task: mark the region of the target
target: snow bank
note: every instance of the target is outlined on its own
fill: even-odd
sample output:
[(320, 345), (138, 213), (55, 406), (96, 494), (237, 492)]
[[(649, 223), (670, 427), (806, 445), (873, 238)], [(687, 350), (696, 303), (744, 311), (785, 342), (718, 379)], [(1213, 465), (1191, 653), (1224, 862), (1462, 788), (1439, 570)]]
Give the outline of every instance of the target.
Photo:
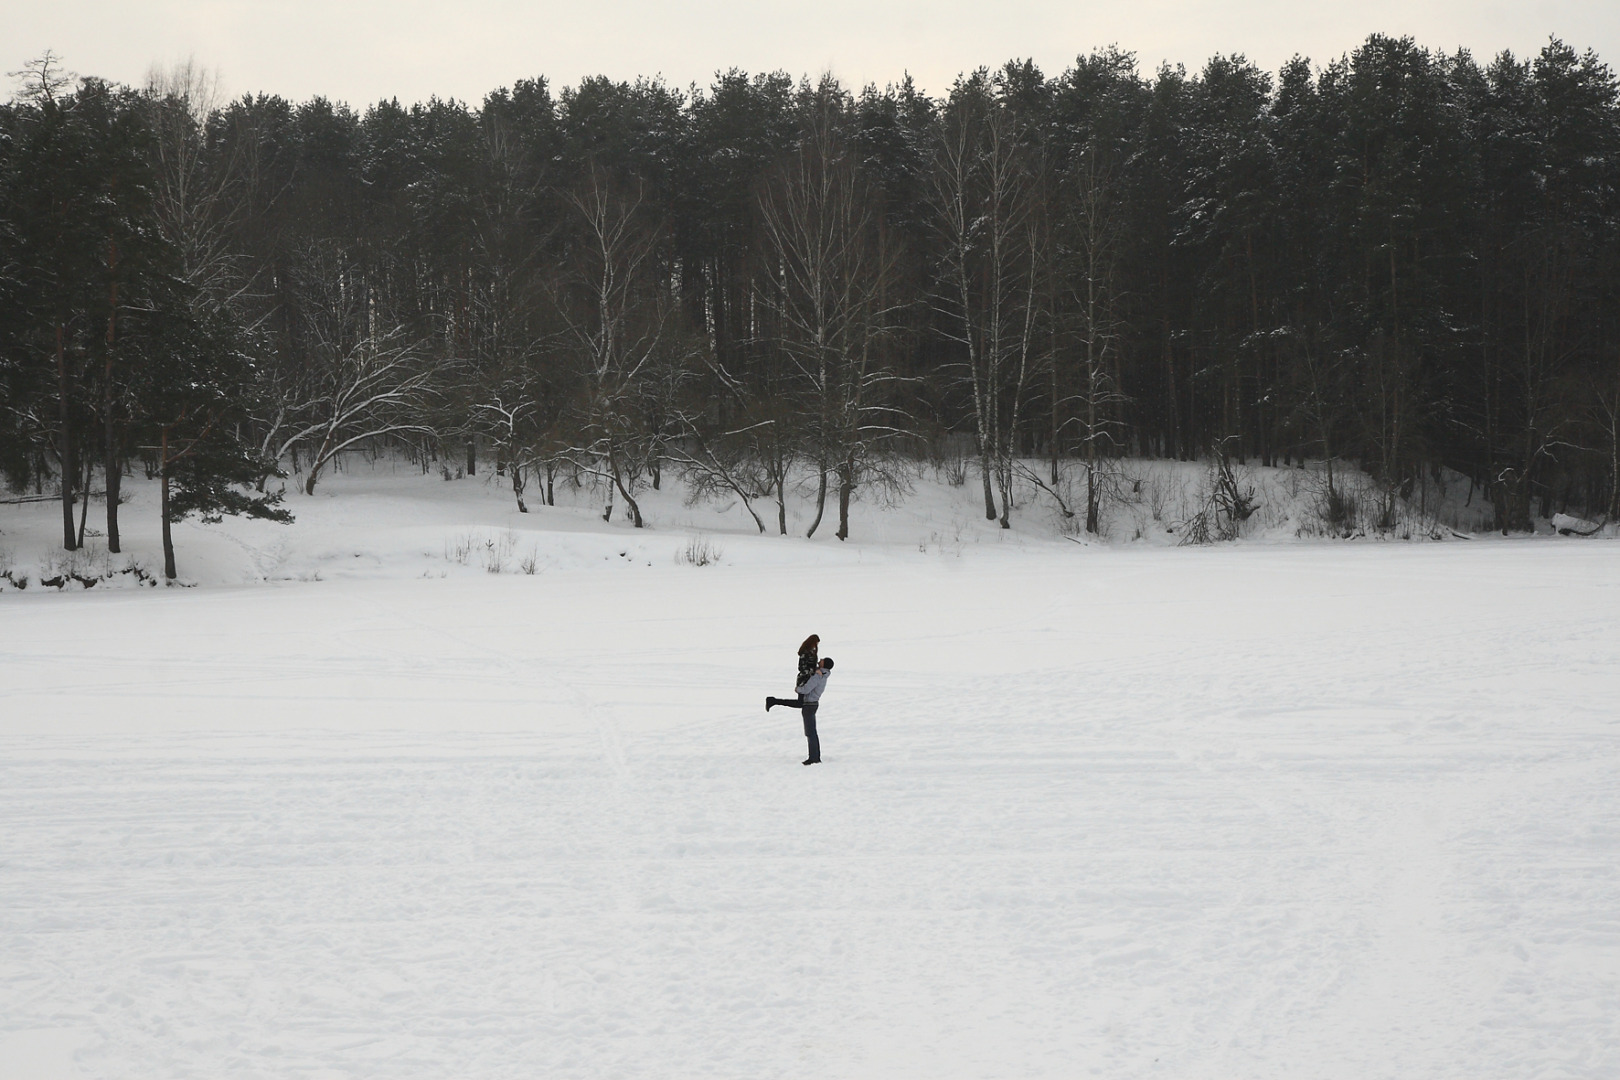
[[(603, 522), (600, 492), (559, 483), (557, 507), (544, 506), (531, 486), (528, 514), (519, 513), (502, 477), (484, 476), (445, 481), (407, 463), (354, 456), (310, 496), (291, 486), (285, 503), (297, 517), (293, 525), (231, 519), (212, 525), (189, 521), (174, 527), (181, 583), (218, 585), (260, 582), (542, 574), (616, 568), (691, 568), (694, 562), (743, 566), (811, 562), (842, 566), (878, 555), (960, 558), (965, 553), (1013, 548), (1029, 553), (1081, 546), (1177, 546), (1189, 542), (1189, 524), (1209, 508), (1214, 476), (1210, 465), (1195, 462), (1127, 461), (1111, 463), (1101, 478), (1101, 536), (1084, 533), (1084, 472), (1071, 466), (1056, 483), (1047, 480), (1047, 463), (1027, 463), (1049, 489), (1021, 480), (1009, 531), (986, 519), (978, 479), (949, 468), (922, 468), (907, 493), (892, 499), (858, 498), (852, 512), (852, 539), (845, 545), (834, 539), (836, 507), (830, 508), (813, 542), (803, 542), (815, 510), (806, 490), (794, 493), (787, 511), (791, 551), (775, 533), (774, 507), (755, 505), (772, 530), (762, 537), (736, 498), (693, 504), (677, 481), (639, 495), (648, 529), (632, 530), (619, 505), (611, 522)], [(1351, 538), (1426, 540), (1481, 533), (1490, 526), (1491, 508), (1464, 478), (1449, 473), (1387, 506), (1368, 476), (1337, 466), (1331, 510), (1325, 468), (1235, 466), (1234, 483), (1252, 498), (1254, 512), (1232, 529), (1236, 540), (1276, 544)], [(84, 551), (60, 551), (60, 507), (48, 502), (0, 504), (0, 592), (25, 588), (141, 588), (155, 585), (162, 566), (154, 483), (131, 477), (121, 512), (124, 553), (109, 556), (100, 527), (105, 507), (93, 502)]]

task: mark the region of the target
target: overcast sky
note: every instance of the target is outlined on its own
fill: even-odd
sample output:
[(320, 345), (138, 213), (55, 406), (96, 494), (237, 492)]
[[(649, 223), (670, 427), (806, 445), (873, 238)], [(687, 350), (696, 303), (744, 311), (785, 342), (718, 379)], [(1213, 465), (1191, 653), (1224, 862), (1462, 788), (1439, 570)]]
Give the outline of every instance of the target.
[(0, 38), (7, 72), (52, 48), (72, 71), (138, 84), (152, 66), (191, 58), (218, 73), (228, 94), (267, 91), (298, 99), (320, 94), (358, 106), (391, 96), (409, 102), (435, 94), (477, 102), (489, 89), (542, 73), (558, 86), (592, 73), (621, 78), (658, 74), (678, 86), (709, 83), (717, 69), (784, 70), (796, 75), (830, 70), (848, 83), (891, 82), (909, 71), (922, 87), (938, 93), (959, 71), (1029, 56), (1051, 75), (1060, 72), (1077, 55), (1111, 43), (1136, 53), (1144, 73), (1166, 61), (1197, 69), (1211, 54), (1240, 52), (1272, 71), (1297, 52), (1320, 62), (1351, 50), (1371, 32), (1411, 35), (1428, 46), (1492, 55), (1504, 48), (1531, 54), (1552, 35), (1620, 64), (1620, 0), (1232, 0), (1223, 4), (1175, 0), (827, 0), (791, 4), (754, 0), (573, 0), (565, 3), (497, 0), (0, 0)]

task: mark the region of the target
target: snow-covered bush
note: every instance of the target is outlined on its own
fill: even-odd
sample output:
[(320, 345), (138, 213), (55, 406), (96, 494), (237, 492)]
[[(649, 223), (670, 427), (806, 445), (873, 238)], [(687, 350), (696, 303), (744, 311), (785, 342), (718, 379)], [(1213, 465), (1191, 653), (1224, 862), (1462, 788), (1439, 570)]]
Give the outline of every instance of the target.
[(516, 545), (516, 535), (510, 531), (505, 531), (497, 537), (486, 538), (483, 547), (483, 561), (486, 572), (497, 575), (503, 573), (509, 564)]
[(1182, 545), (1196, 545), (1237, 539), (1244, 525), (1259, 508), (1255, 484), (1246, 476), (1240, 479), (1226, 454), (1217, 450), (1210, 463), (1198, 508), (1179, 527)]
[(476, 541), (473, 536), (469, 534), (453, 540), (447, 539), (445, 546), (445, 557), (447, 561), (453, 561), (460, 565), (467, 565)]
[(677, 562), (696, 567), (703, 567), (718, 563), (724, 553), (721, 547), (704, 534), (697, 532), (677, 554)]

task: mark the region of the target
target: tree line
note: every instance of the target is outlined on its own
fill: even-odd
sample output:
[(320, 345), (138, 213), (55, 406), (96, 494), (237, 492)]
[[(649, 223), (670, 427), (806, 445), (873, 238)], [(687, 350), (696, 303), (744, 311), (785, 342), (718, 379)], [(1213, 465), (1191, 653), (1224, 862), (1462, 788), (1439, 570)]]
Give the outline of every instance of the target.
[(676, 470), (696, 492), (735, 498), (761, 530), (787, 531), (787, 495), (802, 484), (845, 538), (851, 498), (904, 485), (908, 459), (966, 445), (988, 517), (1009, 524), (1018, 482), (1043, 488), (1094, 531), (1122, 456), (1325, 464), (1330, 505), (1337, 462), (1367, 471), (1388, 519), (1416, 484), (1449, 469), (1491, 500), (1500, 529), (1521, 530), (1556, 507), (1620, 517), (1620, 93), (1607, 65), (1554, 39), (1533, 58), (1436, 53), (1410, 40), (1376, 36), (1323, 67), (1298, 57), (1273, 76), (1237, 55), (1142, 75), (1131, 54), (1102, 49), (1052, 77), (1025, 60), (965, 74), (937, 99), (904, 82), (881, 89), (731, 70), (704, 89), (594, 78), (557, 91), (538, 77), (491, 93), (476, 107), (449, 100), (352, 108), (260, 94), (219, 102), (200, 72), (178, 68), (137, 89), (65, 76), (52, 56), (34, 63), (0, 121), (0, 466), (15, 487), (60, 493), (66, 547), (82, 543), (87, 494), (98, 471), (107, 486), (107, 544), (117, 551), (118, 478), (136, 461), (164, 483), (163, 526), (191, 512), (286, 515), (263, 479), (290, 469), (309, 493), (344, 449), (391, 443), (432, 468), (498, 471), (523, 511), (564, 483), (588, 483), (639, 526), (639, 494)]

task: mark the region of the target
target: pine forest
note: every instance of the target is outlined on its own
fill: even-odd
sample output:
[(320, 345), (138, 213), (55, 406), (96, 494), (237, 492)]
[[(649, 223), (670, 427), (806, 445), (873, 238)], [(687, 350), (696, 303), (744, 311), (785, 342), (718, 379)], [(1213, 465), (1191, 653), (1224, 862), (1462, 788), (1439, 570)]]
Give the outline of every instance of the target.
[(287, 516), (286, 486), (313, 492), (338, 455), (361, 448), (405, 455), (426, 470), (498, 474), (524, 511), (550, 502), (559, 483), (595, 482), (639, 526), (638, 495), (677, 474), (697, 493), (744, 500), (761, 532), (787, 531), (786, 492), (798, 483), (814, 493), (817, 528), (847, 536), (850, 499), (903, 488), (909, 463), (957, 454), (989, 517), (1008, 522), (1013, 484), (1081, 477), (1074, 513), (1092, 529), (1122, 457), (1328, 465), (1364, 470), (1392, 509), (1427, 477), (1455, 476), (1492, 505), (1497, 529), (1516, 532), (1557, 509), (1620, 517), (1620, 96), (1609, 66), (1554, 39), (1533, 58), (1438, 53), (1409, 40), (1377, 36), (1325, 65), (1298, 58), (1273, 75), (1236, 56), (1144, 74), (1131, 54), (1100, 50), (1051, 75), (1024, 61), (965, 74), (937, 98), (903, 80), (885, 88), (731, 70), (705, 88), (594, 79), (558, 89), (541, 77), (491, 92), (480, 102), (342, 104), (255, 94), (220, 100), (204, 72), (178, 67), (137, 88), (68, 75), (52, 55), (33, 62), (0, 114), (0, 464), (14, 491), (61, 499), (64, 546), (82, 544), (90, 489), (105, 484), (108, 549), (118, 551), (118, 483), (134, 468), (163, 483), (164, 526), (189, 514)]

